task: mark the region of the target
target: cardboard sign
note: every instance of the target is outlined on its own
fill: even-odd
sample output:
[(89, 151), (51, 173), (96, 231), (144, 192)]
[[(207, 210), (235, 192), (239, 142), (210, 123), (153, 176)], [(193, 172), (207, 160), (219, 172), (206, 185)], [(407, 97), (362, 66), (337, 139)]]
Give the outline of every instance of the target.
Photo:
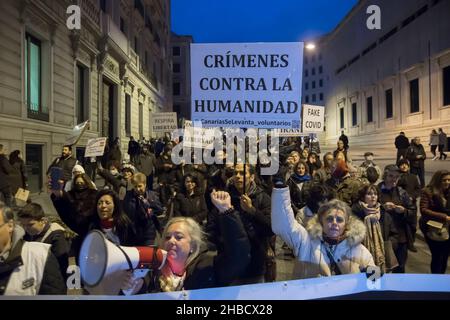
[(303, 55), (303, 43), (225, 43), (223, 44), (191, 44), (191, 95), (192, 121), (201, 121), (204, 127), (259, 128), (271, 128), (299, 129), (301, 122), (301, 106)]
[(84, 158), (90, 157), (95, 157), (104, 155), (104, 151), (106, 144), (107, 137), (102, 137), (100, 138), (89, 139), (86, 146)]
[(22, 200), (20, 201), (26, 202), (28, 199), (30, 192), (31, 191), (21, 188), (19, 188), (15, 195), (15, 198), (18, 200)]
[(152, 132), (155, 133), (164, 133), (169, 132), (169, 133), (178, 128), (177, 123), (177, 114), (174, 112), (167, 112), (165, 113), (152, 113), (151, 118), (151, 124)]
[[(193, 122), (189, 120), (185, 120), (184, 125), (183, 146), (190, 148), (199, 148), (212, 149), (214, 145), (215, 130), (220, 130), (217, 128), (206, 128), (194, 126)], [(196, 125), (199, 124), (201, 125), (201, 123), (196, 123)]]
[(323, 132), (324, 128), (324, 114), (325, 109), (323, 106), (309, 105), (304, 104), (303, 107), (303, 122), (302, 129), (303, 127), (303, 132), (310, 133)]

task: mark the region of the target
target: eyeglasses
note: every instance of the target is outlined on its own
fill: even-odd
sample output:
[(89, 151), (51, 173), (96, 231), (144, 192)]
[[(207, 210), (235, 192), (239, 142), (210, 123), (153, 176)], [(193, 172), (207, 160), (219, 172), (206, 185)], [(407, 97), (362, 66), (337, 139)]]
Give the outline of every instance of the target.
[(331, 216), (327, 216), (326, 219), (327, 223), (332, 223), (336, 220), (337, 223), (344, 223), (345, 221), (344, 217), (339, 216), (335, 216), (329, 215)]

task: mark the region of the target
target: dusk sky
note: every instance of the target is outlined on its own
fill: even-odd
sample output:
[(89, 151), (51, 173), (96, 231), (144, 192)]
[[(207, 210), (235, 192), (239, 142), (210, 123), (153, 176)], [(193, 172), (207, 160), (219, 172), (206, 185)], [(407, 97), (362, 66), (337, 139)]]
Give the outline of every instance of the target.
[(300, 41), (324, 34), (332, 30), (359, 0), (228, 0), (171, 0), (172, 30), (179, 35), (192, 35), (196, 43), (219, 42), (283, 42)]

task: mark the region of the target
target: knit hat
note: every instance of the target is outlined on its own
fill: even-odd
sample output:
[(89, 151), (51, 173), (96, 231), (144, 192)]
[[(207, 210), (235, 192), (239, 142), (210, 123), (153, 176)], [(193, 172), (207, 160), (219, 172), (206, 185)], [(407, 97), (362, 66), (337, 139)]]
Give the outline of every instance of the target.
[(85, 173), (85, 172), (84, 168), (80, 165), (79, 166), (78, 164), (74, 166), (72, 170), (72, 174), (74, 174), (74, 172), (78, 172)]
[(403, 159), (403, 158), (399, 160), (398, 163), (398, 167), (399, 167), (404, 164), (407, 164), (408, 166), (410, 165), (408, 160), (407, 159)]

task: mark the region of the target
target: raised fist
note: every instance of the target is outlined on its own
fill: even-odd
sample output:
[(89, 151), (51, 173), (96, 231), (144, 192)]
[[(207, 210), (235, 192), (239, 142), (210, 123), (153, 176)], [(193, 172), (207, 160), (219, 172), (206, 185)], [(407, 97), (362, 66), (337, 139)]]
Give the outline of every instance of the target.
[(211, 198), (212, 202), (216, 207), (219, 211), (221, 213), (222, 213), (232, 208), (231, 202), (231, 198), (228, 192), (222, 191), (216, 191), (214, 190), (211, 194)]

